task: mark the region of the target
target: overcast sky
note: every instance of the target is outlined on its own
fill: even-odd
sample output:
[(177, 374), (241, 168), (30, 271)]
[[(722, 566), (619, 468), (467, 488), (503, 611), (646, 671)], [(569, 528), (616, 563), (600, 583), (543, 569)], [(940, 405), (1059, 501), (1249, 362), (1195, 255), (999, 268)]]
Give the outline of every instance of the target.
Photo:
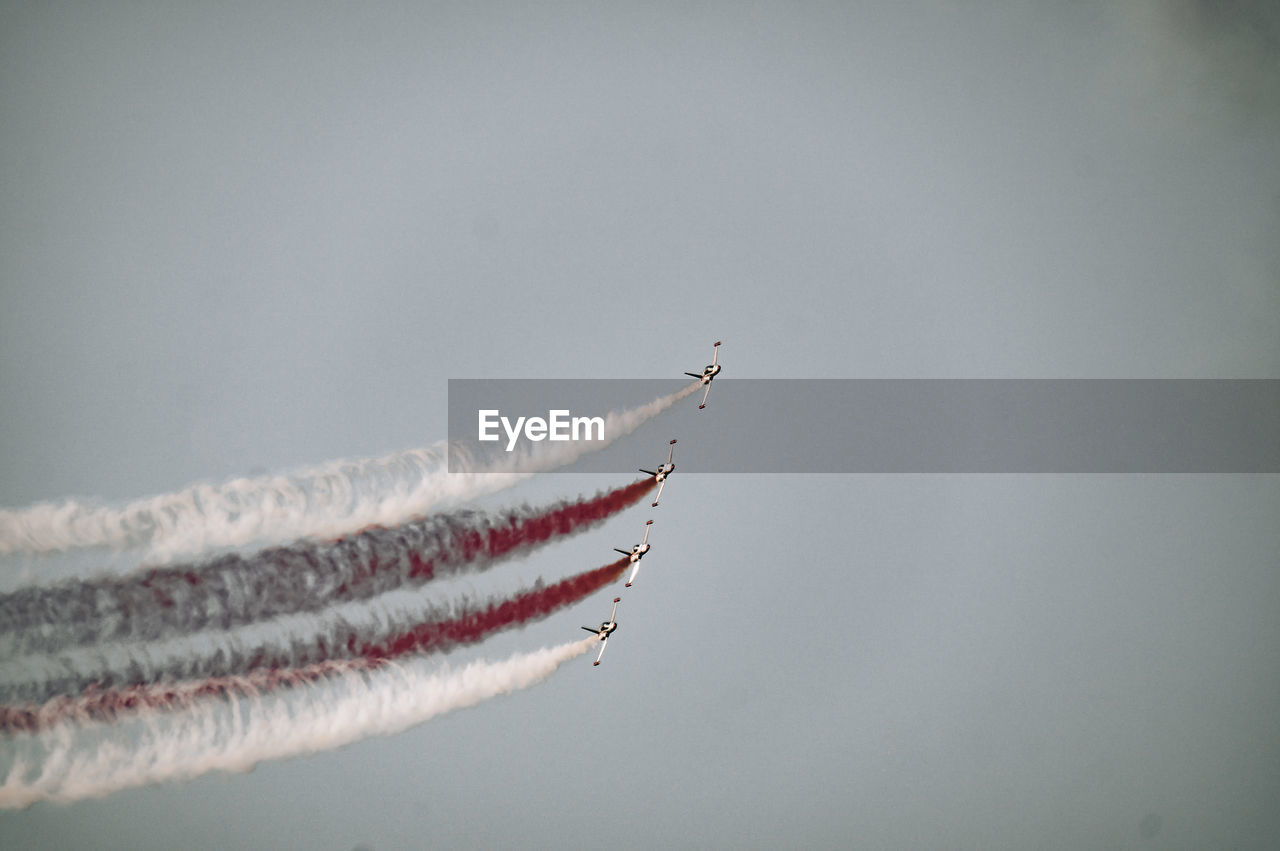
[[(718, 339), (726, 376), (757, 378), (1280, 378), (1280, 22), (1263, 2), (1034, 4), (36, 3), (0, 3), (0, 506), (76, 496), (120, 501), (238, 475), (407, 449), (445, 437), (447, 378), (663, 378), (701, 369)], [(600, 669), (579, 659), (541, 686), (383, 738), (318, 755), (87, 802), (0, 813), (0, 845), (17, 848), (452, 847), (1267, 848), (1280, 837), (1280, 624), (1280, 480), (1275, 476), (698, 476), (698, 450), (735, 427), (714, 404), (695, 417), (686, 411), (636, 437), (636, 467), (660, 461), (669, 435), (681, 441), (660, 509), (635, 508), (596, 531), (475, 580), (500, 591), (603, 564), (654, 516), (653, 551), (619, 611), (620, 628)], [(491, 658), (572, 639), (606, 616), (610, 590), (569, 611), (460, 655)], [(557, 475), (487, 499), (486, 506), (563, 497), (617, 483), (617, 477)]]

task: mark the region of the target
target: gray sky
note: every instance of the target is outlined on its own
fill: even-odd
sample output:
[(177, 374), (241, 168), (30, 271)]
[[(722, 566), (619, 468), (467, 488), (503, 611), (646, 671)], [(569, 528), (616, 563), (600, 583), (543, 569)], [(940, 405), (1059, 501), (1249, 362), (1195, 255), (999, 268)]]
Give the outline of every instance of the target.
[[(204, 480), (417, 447), (445, 436), (447, 378), (673, 377), (706, 363), (714, 339), (733, 377), (949, 378), (1280, 377), (1280, 25), (1261, 2), (1214, 14), (1198, 3), (916, 4), (113, 4), (1, 2), (0, 16), (0, 505), (79, 495), (122, 501)], [(0, 814), (0, 844), (15, 847), (585, 847), (1273, 847), (1278, 836), (1280, 483), (1275, 476), (696, 476), (698, 448), (735, 424), (716, 416), (714, 391), (655, 513), (654, 549), (619, 612), (621, 627), (600, 669), (582, 660), (535, 689), (338, 751), (76, 804)], [(596, 566), (636, 537), (648, 510), (634, 510), (592, 533), (485, 576), (499, 590)], [(489, 657), (567, 640), (608, 613), (606, 595), (474, 652)], [(615, 480), (556, 475), (485, 502), (565, 497)], [(637, 446), (637, 466), (658, 461), (663, 439)]]

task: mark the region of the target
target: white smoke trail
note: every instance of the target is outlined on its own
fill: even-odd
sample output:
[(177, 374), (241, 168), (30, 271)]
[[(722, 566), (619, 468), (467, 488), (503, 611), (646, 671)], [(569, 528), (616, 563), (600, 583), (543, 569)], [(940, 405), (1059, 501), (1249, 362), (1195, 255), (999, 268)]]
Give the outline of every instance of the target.
[(436, 507), (460, 502), (508, 488), (536, 473), (561, 467), (622, 438), (699, 387), (695, 382), (674, 393), (629, 410), (605, 416), (605, 440), (542, 444), (467, 473), (449, 473), (447, 447), (444, 442), (375, 459), (335, 462), (295, 474), (236, 479), (219, 485), (201, 484), (113, 508), (78, 502), (46, 503), (19, 510), (0, 510), (0, 556), (18, 552), (43, 553), (89, 547), (138, 549), (145, 559), (163, 561), (212, 549), (297, 540), (304, 537), (333, 537), (370, 525), (396, 525)]
[(371, 736), (396, 734), (436, 716), (543, 682), (564, 663), (591, 650), (597, 639), (593, 636), (576, 642), (513, 656), (502, 662), (476, 661), (456, 671), (435, 668), (425, 659), (370, 671), (346, 670), (314, 685), (293, 689), (276, 696), (214, 701), (182, 712), (149, 714), (131, 725), (65, 724), (34, 736), (20, 736), (2, 744), (13, 751), (0, 793), (0, 808), (18, 809), (43, 800), (69, 802), (159, 782), (188, 779), (213, 771), (247, 771), (263, 760), (286, 758), (340, 747)]

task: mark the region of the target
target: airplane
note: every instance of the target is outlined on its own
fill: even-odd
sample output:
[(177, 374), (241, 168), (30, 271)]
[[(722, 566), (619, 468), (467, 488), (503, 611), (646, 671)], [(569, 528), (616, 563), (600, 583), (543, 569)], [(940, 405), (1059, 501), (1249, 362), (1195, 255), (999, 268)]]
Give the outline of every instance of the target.
[(659, 490), (651, 507), (657, 507), (665, 480), (668, 475), (675, 470), (675, 466), (673, 462), (674, 445), (677, 443), (676, 439), (671, 439), (670, 444), (671, 448), (669, 452), (669, 458), (667, 463), (660, 466), (658, 470), (654, 471), (646, 470), (640, 467), (639, 472), (646, 473), (655, 477), (655, 481), (659, 484)]
[(618, 627), (616, 620), (616, 610), (621, 598), (616, 596), (613, 600), (613, 610), (609, 620), (601, 623), (598, 628), (583, 626), (582, 629), (597, 634), (601, 642), (601, 647), (597, 658), (592, 666), (598, 666), (606, 646), (608, 638)]
[(634, 565), (631, 575), (625, 585), (625, 587), (631, 587), (637, 573), (640, 559), (649, 551), (651, 545), (647, 544), (647, 538), (649, 531), (648, 527), (652, 525), (653, 520), (646, 521), (646, 528), (643, 540), (640, 544), (634, 545), (630, 551), (614, 548), (615, 551), (623, 554), (629, 556), (630, 563)]
[(701, 383), (707, 386), (702, 402), (699, 406), (700, 410), (705, 408), (707, 396), (709, 395), (710, 385), (715, 376), (721, 371), (721, 366), (717, 364), (718, 354), (718, 348), (722, 342), (716, 341), (713, 347), (713, 363), (706, 366), (701, 374), (697, 374), (689, 372), (683, 373), (689, 376), (700, 379)]

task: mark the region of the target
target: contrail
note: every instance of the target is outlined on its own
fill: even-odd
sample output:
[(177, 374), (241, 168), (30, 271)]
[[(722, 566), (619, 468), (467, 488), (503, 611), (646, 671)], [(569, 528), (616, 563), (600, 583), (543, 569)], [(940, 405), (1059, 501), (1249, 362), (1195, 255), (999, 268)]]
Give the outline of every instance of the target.
[(232, 633), (202, 633), (162, 645), (118, 645), (43, 658), (20, 659), (0, 664), (0, 691), (8, 705), (0, 706), (0, 731), (37, 729), (65, 716), (109, 717), (120, 708), (163, 708), (176, 683), (229, 678), (351, 659), (380, 660), (427, 652), (445, 652), (459, 645), (474, 643), (504, 629), (531, 623), (618, 580), (630, 561), (625, 558), (545, 586), (541, 582), (509, 598), (491, 598), (485, 603), (433, 604), (414, 594), (402, 594), (393, 604), (378, 600), (316, 615), (297, 615), (260, 628)]
[(237, 479), (217, 485), (201, 484), (117, 507), (98, 506), (74, 500), (40, 504), (20, 510), (0, 510), (0, 555), (18, 552), (43, 553), (90, 547), (139, 549), (144, 559), (165, 561), (207, 550), (273, 542), (281, 543), (305, 537), (335, 537), (369, 525), (393, 526), (438, 507), (508, 488), (531, 475), (566, 465), (587, 453), (600, 450), (698, 389), (698, 382), (638, 407), (605, 416), (605, 440), (535, 444), (534, 448), (465, 472), (449, 473), (447, 446), (440, 443), (375, 459), (340, 461), (292, 474)]
[(226, 630), (285, 614), (307, 612), (422, 584), (436, 577), (485, 569), (498, 559), (525, 554), (555, 538), (580, 533), (641, 500), (654, 486), (651, 477), (589, 498), (561, 501), (539, 509), (527, 505), (497, 513), (466, 509), (425, 518), (393, 528), (373, 527), (334, 542), (302, 541), (252, 554), (226, 554), (202, 565), (175, 565), (128, 576), (66, 582), (50, 587), (28, 587), (0, 597), (0, 656), (49, 651), (107, 641), (153, 641), (204, 630)]
[(419, 658), (373, 670), (354, 668), (326, 674), (324, 679), (306, 687), (286, 690), (267, 698), (253, 697), (200, 703), (176, 714), (151, 713), (124, 727), (67, 723), (13, 742), (13, 751), (0, 793), (0, 807), (14, 809), (45, 800), (69, 802), (154, 783), (191, 778), (213, 771), (247, 771), (263, 760), (285, 758), (337, 748), (368, 737), (398, 733), (438, 715), (540, 683), (568, 661), (593, 649), (595, 636), (584, 640), (511, 657), (501, 662), (478, 661), (456, 671), (432, 669), (427, 661)]
[(231, 699), (265, 695), (279, 690), (323, 680), (334, 674), (379, 668), (388, 663), (387, 659), (356, 659), (327, 661), (299, 668), (261, 670), (240, 676), (217, 677), (161, 684), (101, 689), (91, 687), (79, 696), (61, 695), (39, 705), (0, 706), (0, 732), (32, 734), (66, 723), (113, 722), (129, 714), (190, 709), (202, 701), (217, 698)]

